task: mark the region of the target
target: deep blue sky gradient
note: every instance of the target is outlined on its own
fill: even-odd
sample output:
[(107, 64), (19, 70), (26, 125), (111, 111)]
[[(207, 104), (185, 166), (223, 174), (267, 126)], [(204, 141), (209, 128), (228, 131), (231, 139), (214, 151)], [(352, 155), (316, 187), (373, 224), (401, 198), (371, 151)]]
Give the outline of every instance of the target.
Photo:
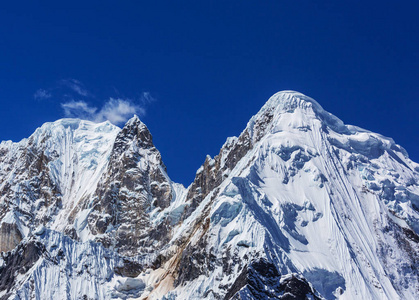
[(419, 38), (419, 1), (276, 1), (70, 1), (19, 1), (13, 4), (3, 3), (0, 12), (0, 140), (10, 139), (17, 141), (28, 136), (43, 123), (64, 117), (61, 104), (66, 96), (62, 93), (47, 99), (34, 99), (33, 95), (39, 89), (54, 89), (62, 79), (78, 79), (91, 94), (84, 100), (99, 108), (110, 97), (126, 97), (139, 101), (143, 92), (148, 92), (157, 100), (146, 105), (146, 114), (141, 117), (149, 128), (168, 168), (169, 175), (175, 181), (189, 184), (207, 154), (216, 155), (227, 137), (240, 134), (250, 117), (255, 114), (271, 95), (280, 90), (288, 89), (297, 90), (314, 98), (327, 110), (349, 123), (392, 137), (407, 150), (413, 160), (419, 161)]

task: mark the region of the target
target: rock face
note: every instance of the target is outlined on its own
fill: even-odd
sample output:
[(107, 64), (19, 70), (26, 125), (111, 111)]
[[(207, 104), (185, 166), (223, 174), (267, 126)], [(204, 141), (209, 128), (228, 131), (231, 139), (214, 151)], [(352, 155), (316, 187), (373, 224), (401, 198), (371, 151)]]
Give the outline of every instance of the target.
[(223, 299), (290, 299), (320, 299), (315, 294), (315, 292), (306, 279), (296, 274), (291, 274), (282, 278), (274, 264), (273, 264), (263, 259), (261, 260), (252, 262), (246, 267), (245, 267)]
[(13, 224), (5, 223), (5, 222), (1, 224), (0, 229), (0, 252), (7, 252), (12, 250), (19, 244), (22, 239), (22, 236), (16, 224), (12, 223)]
[(18, 276), (24, 274), (33, 267), (36, 262), (41, 256), (44, 251), (44, 245), (38, 242), (30, 242), (23, 245), (19, 245), (15, 251), (7, 253), (6, 256), (3, 256), (4, 263), (7, 268), (5, 267), (0, 268), (0, 291), (6, 292), (0, 299), (8, 299), (10, 295), (9, 293), (12, 289), (16, 281)]
[(357, 127), (348, 125), (326, 111), (314, 100), (297, 92), (287, 91), (275, 94), (249, 122), (239, 137), (228, 138), (216, 158), (207, 157), (188, 189), (170, 180), (160, 154), (154, 145), (149, 129), (135, 116), (121, 130), (109, 123), (96, 124), (86, 121), (65, 119), (43, 125), (29, 138), (18, 143), (1, 142), (0, 150), (0, 299), (234, 299), (418, 299), (419, 292), (419, 165), (409, 159), (405, 150), (390, 139)]
[[(150, 213), (161, 211), (169, 206), (174, 194), (171, 182), (166, 173), (166, 168), (162, 162), (160, 154), (153, 144), (151, 135), (148, 129), (138, 118), (134, 116), (117, 135), (111, 154), (107, 170), (102, 177), (95, 193), (96, 196), (90, 204), (91, 210), (88, 219), (89, 228), (93, 234), (102, 236), (98, 239), (103, 245), (116, 247), (121, 253), (130, 256), (152, 250), (145, 240), (153, 226), (150, 222)], [(89, 209), (88, 205), (84, 209)]]

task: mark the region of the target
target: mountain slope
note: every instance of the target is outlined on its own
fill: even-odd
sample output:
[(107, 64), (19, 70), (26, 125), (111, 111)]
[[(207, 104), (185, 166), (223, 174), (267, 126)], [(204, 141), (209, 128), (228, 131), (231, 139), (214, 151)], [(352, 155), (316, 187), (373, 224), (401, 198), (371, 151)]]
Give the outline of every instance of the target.
[(121, 130), (108, 123), (96, 124), (84, 121), (64, 120), (43, 126), (30, 138), (19, 143), (3, 142), (0, 146), (1, 231), (0, 236), (1, 255), (0, 262), (0, 296), (5, 299), (30, 298), (48, 299), (58, 295), (63, 298), (76, 299), (82, 298), (103, 299), (116, 298), (165, 299), (416, 299), (419, 295), (419, 165), (409, 159), (405, 150), (388, 138), (344, 123), (323, 109), (315, 100), (292, 90), (276, 93), (249, 122), (239, 137), (228, 138), (216, 158), (207, 157), (188, 190), (171, 181), (146, 126), (135, 116)]

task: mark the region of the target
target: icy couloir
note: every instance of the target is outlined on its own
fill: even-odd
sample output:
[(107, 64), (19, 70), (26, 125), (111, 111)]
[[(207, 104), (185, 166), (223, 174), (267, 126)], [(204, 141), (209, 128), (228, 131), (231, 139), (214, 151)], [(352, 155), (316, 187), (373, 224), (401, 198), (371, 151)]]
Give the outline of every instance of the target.
[(207, 157), (191, 185), (186, 189), (170, 180), (147, 127), (135, 116), (121, 130), (109, 123), (96, 124), (85, 121), (66, 119), (44, 125), (29, 138), (18, 143), (4, 142), (0, 144), (0, 248), (0, 299), (51, 298), (59, 294), (61, 298), (124, 299), (415, 299), (419, 296), (419, 165), (409, 159), (405, 150), (388, 138), (344, 123), (323, 109), (315, 100), (292, 90), (276, 93), (249, 122), (239, 137), (228, 138), (216, 158)]

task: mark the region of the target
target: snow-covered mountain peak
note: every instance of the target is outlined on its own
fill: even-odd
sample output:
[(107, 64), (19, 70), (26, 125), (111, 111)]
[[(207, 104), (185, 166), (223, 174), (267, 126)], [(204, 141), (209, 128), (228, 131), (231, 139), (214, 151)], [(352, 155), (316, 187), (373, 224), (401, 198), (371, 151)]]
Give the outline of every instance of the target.
[(275, 107), (280, 109), (284, 111), (290, 111), (296, 109), (297, 107), (306, 109), (310, 107), (319, 112), (324, 112), (324, 111), (320, 104), (315, 100), (299, 92), (290, 90), (286, 90), (284, 91), (279, 91), (269, 98), (264, 107)]
[(120, 130), (118, 127), (107, 121), (100, 123), (96, 123), (91, 121), (73, 118), (64, 118), (52, 122), (48, 122), (44, 123), (41, 127), (37, 128), (32, 136), (35, 138), (41, 135), (52, 135), (54, 131), (61, 131), (66, 130), (73, 131), (77, 131), (77, 130), (86, 132), (107, 133)]
[[(301, 130), (305, 130), (309, 128), (315, 123), (320, 127), (327, 127), (339, 133), (350, 134), (348, 129), (340, 119), (326, 111), (322, 107), (317, 101), (301, 93), (294, 91), (280, 91), (272, 96), (265, 104), (256, 115), (251, 118), (247, 127), (253, 134), (255, 124), (263, 124), (264, 133), (271, 131), (286, 130), (293, 128)], [(256, 134), (260, 135), (261, 131)]]
[(114, 125), (109, 122), (97, 123), (85, 120), (67, 118), (44, 124), (33, 133), (28, 140), (28, 146), (33, 146), (43, 151), (50, 161), (49, 166), (53, 173), (55, 168), (51, 168), (53, 164), (59, 164), (60, 168), (68, 170), (69, 164), (77, 163), (87, 169), (92, 169), (98, 167), (98, 161), (106, 157), (111, 149), (112, 143), (120, 129), (120, 128)]

